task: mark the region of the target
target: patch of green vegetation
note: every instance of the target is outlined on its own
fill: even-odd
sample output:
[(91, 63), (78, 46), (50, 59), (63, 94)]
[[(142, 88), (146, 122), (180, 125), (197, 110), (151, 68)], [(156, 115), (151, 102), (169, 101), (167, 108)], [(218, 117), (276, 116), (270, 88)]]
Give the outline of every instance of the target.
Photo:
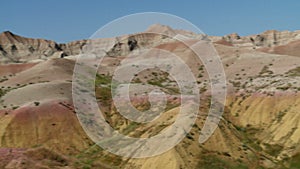
[(235, 127), (239, 132), (242, 136), (242, 140), (243, 144), (252, 148), (258, 151), (262, 151), (262, 149), (260, 145), (260, 143), (257, 139), (256, 141), (255, 138), (256, 133), (259, 133), (260, 131), (259, 129), (251, 127), (243, 127), (235, 126)]
[(84, 164), (82, 168), (85, 169), (91, 169), (92, 167), (92, 165), (94, 161), (93, 159), (86, 159), (82, 161)]
[(285, 91), (289, 89), (289, 87), (290, 89), (292, 85), (290, 83), (285, 86), (282, 86), (276, 87), (276, 89)]
[(165, 89), (167, 89), (170, 94), (180, 94), (180, 89), (177, 87), (165, 87)]
[(148, 80), (147, 82), (150, 84), (155, 86), (164, 87), (162, 84), (162, 82), (165, 80), (161, 79), (158, 79), (154, 80)]
[(285, 73), (288, 75), (293, 77), (298, 76), (300, 76), (300, 67), (299, 67), (292, 69)]
[(74, 157), (78, 160), (73, 164), (77, 167), (74, 168), (83, 169), (88, 169), (99, 168), (103, 168), (102, 164), (104, 164), (109, 165), (112, 169), (119, 168), (120, 164), (121, 164), (122, 160), (119, 156), (117, 156), (110, 154), (105, 154), (102, 148), (101, 148), (95, 144), (85, 150), (75, 156)]
[(95, 82), (95, 86), (103, 85), (107, 85), (111, 83), (112, 81), (111, 77), (109, 76), (101, 75), (97, 74), (96, 77)]
[(66, 159), (60, 155), (58, 154), (52, 154), (54, 155), (50, 156), (50, 159), (55, 161), (64, 165), (67, 165), (68, 164)]
[(6, 94), (6, 91), (2, 89), (0, 89), (0, 98)]
[(42, 147), (41, 146), (43, 145), (41, 144), (35, 144), (37, 145), (33, 145), (32, 148)]
[(213, 155), (207, 155), (209, 156), (205, 156), (201, 157), (201, 159), (198, 163), (196, 167), (196, 168), (203, 169), (248, 169), (248, 168), (245, 164), (239, 163), (230, 162)]
[(91, 166), (87, 165), (86, 165), (81, 168), (83, 169), (91, 169)]
[(265, 152), (268, 153), (268, 154), (273, 156), (276, 157), (279, 155), (283, 148), (283, 146), (276, 144), (272, 145), (265, 143), (264, 144), (265, 148)]
[(300, 167), (300, 154), (296, 154), (298, 155), (295, 155), (291, 158), (290, 163), (290, 164), (289, 168), (292, 169), (299, 169)]
[(96, 98), (101, 100), (102, 101), (106, 103), (109, 103), (112, 97), (111, 90), (111, 88), (109, 87), (99, 87), (97, 88), (96, 89)]
[(281, 122), (282, 118), (285, 116), (286, 112), (287, 111), (279, 111), (279, 112), (276, 117), (277, 117), (277, 121), (278, 123)]
[[(112, 95), (115, 94), (116, 90), (115, 90), (118, 85), (117, 82), (113, 81), (111, 76), (101, 75), (97, 74), (96, 76), (95, 83), (95, 93), (96, 99), (105, 105), (111, 105)], [(87, 90), (86, 92), (88, 92)]]
[(126, 135), (127, 135), (134, 130), (139, 126), (139, 123), (135, 122), (131, 122), (123, 131), (122, 133)]

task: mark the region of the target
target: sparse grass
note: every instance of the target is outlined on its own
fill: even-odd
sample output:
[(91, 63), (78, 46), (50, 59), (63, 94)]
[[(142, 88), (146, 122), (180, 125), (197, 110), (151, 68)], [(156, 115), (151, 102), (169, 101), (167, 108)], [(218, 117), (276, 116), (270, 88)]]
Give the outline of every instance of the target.
[(179, 106), (181, 104), (174, 104), (168, 101), (166, 105), (165, 111), (167, 111)]
[(139, 123), (133, 122), (131, 122), (123, 131), (122, 133), (126, 135), (127, 135), (138, 127)]
[(259, 144), (259, 141), (257, 140), (255, 140), (255, 135), (260, 132), (260, 130), (256, 128), (250, 127), (243, 127), (235, 126), (235, 127), (239, 132), (242, 136), (243, 140), (242, 139), (243, 144), (244, 144), (258, 151), (262, 151), (262, 149)]
[(91, 169), (91, 166), (87, 165), (85, 165), (81, 168), (84, 169)]
[(97, 74), (96, 76), (95, 83), (95, 90), (96, 98), (99, 99), (104, 102), (108, 104), (110, 101), (112, 97), (111, 90), (111, 88), (113, 84), (111, 84), (112, 82), (112, 80), (110, 76), (101, 75)]
[(279, 111), (279, 113), (277, 115), (277, 121), (278, 123), (281, 122), (282, 119), (286, 113), (286, 111)]
[(162, 82), (157, 80), (148, 80), (150, 81), (146, 81), (150, 84), (156, 86), (163, 87)]
[(283, 146), (276, 144), (272, 145), (265, 143), (264, 144), (265, 148), (265, 152), (268, 153), (268, 154), (273, 156), (276, 157), (279, 155), (283, 148)]
[(296, 154), (298, 155), (295, 155), (291, 158), (290, 163), (290, 164), (289, 168), (292, 169), (299, 169), (300, 167), (300, 154)]
[(196, 167), (198, 169), (248, 169), (248, 167), (244, 164), (236, 162), (231, 162), (223, 159), (214, 155), (209, 155), (201, 157), (201, 161), (199, 161)]
[(37, 145), (33, 145), (32, 148), (37, 148), (42, 146), (42, 144), (35, 144)]
[(180, 91), (178, 87), (165, 87), (165, 89), (167, 89), (170, 94), (180, 94)]
[(112, 154), (108, 154), (104, 153), (103, 149), (98, 146), (95, 144), (93, 145), (79, 154), (78, 154), (74, 157), (78, 160), (74, 163), (76, 169), (81, 169), (85, 168), (86, 169), (103, 168), (107, 168), (102, 165), (103, 164), (111, 167), (108, 168), (114, 169), (119, 168), (119, 167), (121, 164), (122, 160), (120, 156), (116, 156)]
[(111, 89), (110, 87), (99, 87), (97, 88), (96, 89), (96, 95), (97, 99), (99, 99), (104, 102), (106, 103), (110, 103), (109, 102), (111, 99), (112, 98)]
[(111, 83), (112, 80), (111, 77), (103, 75), (101, 75), (97, 74), (96, 77), (95, 82), (95, 86), (103, 85), (107, 84), (106, 85)]

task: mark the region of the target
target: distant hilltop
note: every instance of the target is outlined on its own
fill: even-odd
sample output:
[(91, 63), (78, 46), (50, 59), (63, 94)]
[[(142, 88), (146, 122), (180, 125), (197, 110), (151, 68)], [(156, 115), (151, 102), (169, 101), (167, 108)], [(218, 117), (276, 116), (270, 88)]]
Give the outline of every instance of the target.
[[(41, 60), (46, 60), (49, 58), (59, 58), (73, 55), (77, 55), (81, 53), (88, 40), (80, 40), (62, 44), (57, 43), (51, 40), (27, 38), (15, 34), (9, 31), (6, 31), (0, 34), (0, 63), (8, 63), (29, 62)], [(208, 36), (211, 41), (217, 45), (223, 45), (257, 50), (268, 53), (287, 54), (289, 55), (300, 56), (300, 31), (296, 31), (292, 32), (288, 31), (283, 31), (269, 30), (260, 34), (245, 36), (240, 36), (236, 33), (223, 36)], [(167, 35), (173, 37), (177, 35), (182, 35), (189, 38), (203, 38), (203, 35), (198, 35), (192, 32), (181, 30), (175, 30), (168, 26), (157, 24), (153, 24), (143, 33), (155, 33)], [(114, 47), (120, 39), (124, 39), (128, 40), (128, 37), (133, 37), (140, 46), (144, 40), (146, 45), (163, 43), (158, 34), (156, 40), (135, 34), (133, 35), (125, 35), (117, 38), (115, 37), (104, 39), (112, 45), (108, 46), (107, 52), (114, 52)], [(133, 47), (122, 46), (124, 52), (131, 52), (126, 48), (131, 48)], [(151, 43), (146, 41), (151, 39)]]

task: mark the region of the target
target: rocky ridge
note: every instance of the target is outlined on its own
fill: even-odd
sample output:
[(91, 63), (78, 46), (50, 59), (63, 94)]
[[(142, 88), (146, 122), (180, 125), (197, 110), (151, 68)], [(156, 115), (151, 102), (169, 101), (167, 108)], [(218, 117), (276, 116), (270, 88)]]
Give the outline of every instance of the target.
[[(210, 139), (202, 145), (198, 143), (199, 134), (205, 120), (207, 110), (209, 106), (210, 88), (208, 75), (203, 65), (196, 62), (194, 53), (184, 45), (175, 40), (162, 35), (152, 33), (162, 33), (172, 36), (179, 34), (191, 38), (186, 41), (193, 44), (192, 38), (201, 38), (205, 37), (185, 31), (178, 31), (166, 26), (154, 25), (143, 33), (123, 36), (115, 38), (76, 41), (65, 44), (57, 44), (53, 41), (25, 38), (6, 32), (1, 34), (0, 67), (0, 163), (1, 168), (24, 167), (57, 168), (232, 168), (299, 168), (300, 148), (300, 125), (298, 112), (299, 108), (300, 62), (297, 51), (299, 38), (298, 31), (290, 32), (268, 31), (258, 35), (242, 37), (236, 34), (220, 37), (211, 37), (222, 61), (227, 79), (228, 94), (224, 113), (218, 128)], [(79, 53), (84, 51), (91, 45), (105, 45), (105, 58), (101, 67), (98, 72), (96, 83), (96, 96), (102, 108), (108, 123), (124, 134), (135, 137), (150, 137), (164, 130), (173, 123), (178, 112), (180, 100), (176, 97), (169, 97), (170, 102), (158, 121), (144, 125), (135, 123), (121, 117), (112, 104), (109, 86), (111, 75), (115, 68), (121, 64), (125, 56), (131, 55), (132, 59), (139, 56), (139, 50), (156, 48), (171, 52), (177, 55), (188, 64), (194, 73), (201, 92), (201, 102), (200, 113), (191, 131), (177, 146), (164, 154), (154, 157), (142, 159), (131, 159), (119, 157), (103, 150), (95, 145), (83, 131), (77, 119), (72, 102), (71, 90), (72, 86), (72, 71), (75, 64), (74, 60)], [(146, 70), (134, 76), (133, 83), (152, 84), (168, 94), (178, 96), (178, 90), (173, 80), (166, 73), (155, 70)], [(132, 103), (140, 110), (147, 109), (149, 103), (139, 95), (147, 91), (142, 89), (141, 93), (133, 93)], [(37, 156), (30, 157), (33, 153)]]

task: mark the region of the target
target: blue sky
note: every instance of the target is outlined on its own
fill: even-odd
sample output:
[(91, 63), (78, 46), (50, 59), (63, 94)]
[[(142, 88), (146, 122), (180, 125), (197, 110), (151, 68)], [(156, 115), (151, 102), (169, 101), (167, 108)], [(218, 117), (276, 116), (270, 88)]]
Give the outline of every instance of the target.
[(98, 0), (83, 1), (67, 0), (28, 0), (24, 1), (10, 0), (1, 2), (0, 11), (0, 32), (9, 30), (17, 34), (29, 37), (50, 39), (59, 42), (67, 42), (75, 40), (88, 38), (97, 30), (109, 22), (120, 17), (130, 14), (142, 12), (160, 12), (173, 14), (186, 19), (194, 24), (207, 34), (212, 35), (223, 35), (236, 32), (242, 35), (255, 34), (269, 29), (286, 30), (295, 30), (300, 29), (300, 1), (284, 0), (251, 0), (247, 1), (237, 0), (202, 0), (204, 1), (196, 0), (185, 1), (173, 0)]

